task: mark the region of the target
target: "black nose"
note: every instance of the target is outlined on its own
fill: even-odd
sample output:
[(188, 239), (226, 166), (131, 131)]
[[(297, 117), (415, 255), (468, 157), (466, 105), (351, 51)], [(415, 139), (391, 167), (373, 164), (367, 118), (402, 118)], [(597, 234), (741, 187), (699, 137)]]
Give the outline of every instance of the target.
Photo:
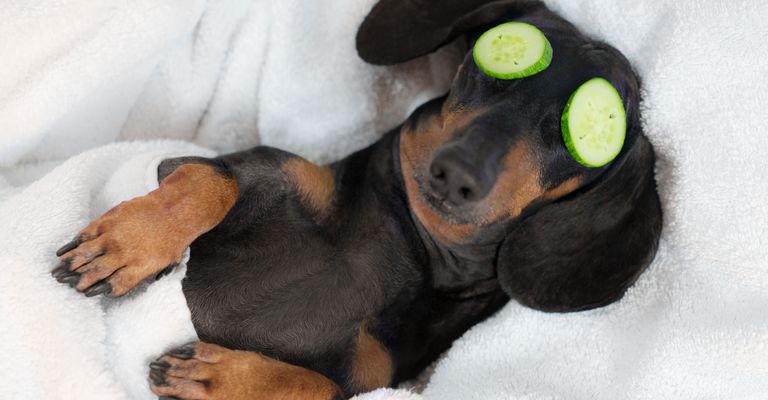
[(453, 154), (440, 154), (430, 164), (430, 173), (429, 188), (432, 194), (439, 199), (446, 200), (456, 206), (464, 205), (482, 199), (489, 191), (493, 183), (491, 178), (478, 166), (474, 166), (467, 162), (457, 155)]

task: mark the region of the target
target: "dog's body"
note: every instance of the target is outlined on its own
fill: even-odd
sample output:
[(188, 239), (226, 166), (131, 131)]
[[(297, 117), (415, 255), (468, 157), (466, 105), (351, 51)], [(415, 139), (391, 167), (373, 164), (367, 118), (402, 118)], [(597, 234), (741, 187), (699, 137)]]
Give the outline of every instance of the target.
[[(602, 306), (618, 299), (653, 257), (660, 230), (661, 215), (653, 177), (653, 150), (639, 129), (638, 83), (627, 62), (614, 49), (590, 41), (538, 3), (454, 1), (452, 28), (409, 44), (391, 54), (376, 39), (402, 5), (386, 0), (379, 3), (361, 29), (357, 45), (363, 56), (378, 62), (394, 62), (427, 52), (456, 34), (457, 26), (471, 38), (501, 20), (521, 19), (538, 26), (551, 40), (556, 55), (549, 70), (519, 81), (498, 81), (479, 72), (469, 55), (460, 68), (449, 95), (423, 105), (406, 122), (372, 146), (324, 168), (288, 153), (265, 146), (212, 159), (184, 158), (165, 160), (159, 167), (160, 189), (146, 196), (122, 204), (92, 223), (59, 253), (64, 263), (53, 274), (88, 294), (125, 294), (143, 279), (178, 261), (185, 247), (191, 243), (191, 257), (183, 287), (201, 343), (171, 351), (150, 368), (155, 393), (180, 398), (331, 398), (389, 385), (418, 373), (468, 328), (492, 314), (511, 298), (529, 306), (548, 311), (570, 311)], [(628, 112), (628, 134), (623, 153), (606, 168), (584, 169), (569, 156), (560, 139), (559, 118), (566, 100), (579, 84), (595, 76), (604, 76), (620, 91)]]
[[(236, 177), (240, 189), (255, 194), (238, 202), (218, 226), (194, 242), (183, 287), (200, 339), (232, 348), (251, 350), (318, 371), (342, 384), (349, 393), (388, 384), (418, 372), (469, 327), (491, 314), (509, 299), (494, 280), (493, 254), (467, 274), (452, 274), (442, 260), (434, 260), (425, 244), (424, 229), (411, 217), (401, 177), (398, 157), (399, 137), (394, 131), (372, 146), (324, 169), (282, 151), (263, 147), (217, 159)], [(362, 334), (380, 342), (386, 351), (376, 354), (379, 377), (358, 370), (358, 351)], [(333, 190), (332, 200), (317, 207), (307, 197)], [(161, 175), (179, 162), (175, 159), (161, 166)], [(329, 179), (324, 181), (316, 171), (327, 171)]]

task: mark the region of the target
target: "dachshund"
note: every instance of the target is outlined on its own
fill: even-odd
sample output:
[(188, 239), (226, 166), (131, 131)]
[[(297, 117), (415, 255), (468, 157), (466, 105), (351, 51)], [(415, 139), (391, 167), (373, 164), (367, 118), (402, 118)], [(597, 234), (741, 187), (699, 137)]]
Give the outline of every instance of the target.
[[(380, 0), (362, 23), (355, 40), (360, 57), (374, 64), (395, 64), (426, 54), (454, 40), (466, 40), (468, 50), (483, 31), (506, 21), (523, 21), (538, 27), (551, 43), (554, 55), (549, 68), (533, 76), (512, 80), (494, 79), (478, 69), (469, 50), (446, 95), (423, 104), (399, 127), (383, 135), (377, 143), (323, 167), (284, 151), (264, 146), (215, 158), (185, 157), (164, 160), (158, 167), (159, 188), (144, 196), (121, 203), (88, 225), (57, 253), (61, 263), (52, 271), (53, 277), (87, 295), (122, 296), (146, 279), (163, 273), (179, 263), (187, 247), (192, 251), (182, 285), (199, 341), (169, 351), (150, 364), (150, 389), (161, 398), (196, 399), (339, 399), (413, 378), (472, 326), (492, 315), (510, 300), (544, 312), (570, 312), (600, 307), (618, 300), (653, 260), (660, 236), (662, 215), (654, 177), (654, 151), (641, 129), (639, 80), (627, 59), (611, 46), (591, 39), (537, 1), (442, 0), (436, 1)], [(626, 108), (627, 136), (619, 156), (603, 167), (588, 168), (575, 161), (562, 141), (560, 121), (566, 101), (581, 84), (594, 77), (603, 77), (616, 88)]]

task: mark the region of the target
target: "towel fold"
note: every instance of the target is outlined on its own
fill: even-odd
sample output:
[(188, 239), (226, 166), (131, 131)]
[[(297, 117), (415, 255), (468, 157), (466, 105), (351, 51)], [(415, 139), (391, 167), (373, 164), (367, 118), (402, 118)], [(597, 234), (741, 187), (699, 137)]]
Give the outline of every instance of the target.
[[(142, 194), (156, 185), (155, 164), (164, 157), (231, 151), (259, 143), (276, 145), (316, 160), (330, 160), (372, 142), (380, 132), (400, 122), (415, 106), (445, 90), (459, 53), (453, 48), (393, 69), (365, 65), (354, 54), (354, 31), (374, 1), (298, 1), (105, 1), (64, 0), (44, 5), (14, 0), (0, 6), (0, 54), (6, 55), (0, 68), (0, 201), (0, 378), (0, 394), (9, 399), (151, 399), (146, 380), (148, 362), (163, 350), (195, 338), (180, 286), (183, 268), (121, 300), (85, 298), (49, 277), (56, 261), (53, 252), (88, 222), (119, 201)], [(657, 179), (664, 212), (664, 228), (657, 258), (622, 301), (604, 308), (572, 314), (546, 314), (512, 304), (468, 332), (442, 357), (422, 396), (403, 390), (379, 390), (359, 397), (366, 400), (465, 399), (768, 399), (768, 199), (765, 110), (768, 99), (768, 3), (756, 0), (712, 1), (552, 0), (546, 2), (587, 33), (613, 44), (629, 58), (644, 81), (643, 124), (657, 152)], [(108, 144), (118, 139), (174, 137), (185, 141), (154, 141)]]

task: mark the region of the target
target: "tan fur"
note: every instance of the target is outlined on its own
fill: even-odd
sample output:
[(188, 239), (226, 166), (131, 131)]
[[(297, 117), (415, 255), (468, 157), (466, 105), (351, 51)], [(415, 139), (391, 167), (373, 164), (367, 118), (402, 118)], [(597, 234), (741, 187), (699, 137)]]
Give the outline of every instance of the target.
[(297, 157), (290, 159), (283, 164), (282, 169), (289, 177), (301, 195), (307, 206), (319, 213), (324, 214), (330, 209), (335, 189), (335, 182), (333, 174), (330, 168), (314, 164), (302, 158)]
[(218, 224), (235, 203), (238, 193), (237, 182), (233, 179), (222, 176), (210, 166), (198, 164), (184, 164), (161, 182), (160, 187), (147, 195), (123, 202), (89, 224), (78, 236), (84, 241), (76, 248), (64, 254), (59, 258), (73, 260), (69, 269), (81, 271), (81, 277), (76, 287), (82, 291), (100, 280), (107, 278), (112, 287), (112, 294), (118, 296), (125, 294), (145, 278), (162, 270), (169, 265), (180, 262), (183, 251), (198, 237)]
[(167, 385), (150, 387), (157, 396), (172, 396), (182, 399), (235, 400), (267, 399), (274, 400), (330, 400), (337, 396), (341, 398), (342, 392), (336, 384), (319, 373), (263, 356), (254, 352), (230, 350), (220, 346), (198, 341), (195, 345), (195, 354), (191, 360), (182, 360), (167, 356), (162, 359), (171, 365), (166, 374)]
[(503, 160), (504, 170), (499, 175), (494, 186), (479, 206), (491, 211), (482, 218), (486, 224), (502, 218), (514, 218), (520, 215), (523, 209), (543, 194), (544, 190), (539, 183), (540, 171), (535, 162), (535, 157), (526, 141), (521, 141), (514, 146), (505, 156)]
[(404, 127), (401, 132), (400, 141), (401, 168), (405, 184), (406, 192), (411, 209), (424, 227), (438, 240), (445, 243), (460, 243), (477, 233), (478, 227), (472, 224), (456, 224), (445, 220), (424, 201), (415, 178), (417, 174), (426, 174), (430, 163), (436, 151), (460, 129), (480, 114), (482, 110), (471, 110), (452, 107), (446, 104), (441, 115), (435, 115), (413, 127)]
[(365, 324), (360, 329), (357, 338), (352, 368), (352, 383), (356, 389), (361, 392), (370, 391), (377, 388), (388, 387), (391, 383), (393, 372), (392, 360), (388, 352), (380, 342), (370, 335)]
[(457, 223), (449, 221), (427, 204), (420, 191), (419, 182), (423, 185), (427, 183), (429, 164), (440, 147), (454, 136), (457, 132), (483, 113), (484, 109), (471, 109), (446, 102), (440, 114), (432, 115), (414, 125), (405, 127), (401, 130), (400, 143), (401, 165), (406, 191), (411, 209), (416, 217), (435, 239), (445, 244), (454, 244), (465, 243), (478, 234), (483, 226), (499, 220), (516, 218), (529, 205), (537, 199), (544, 198), (552, 200), (566, 195), (579, 187), (582, 181), (581, 177), (572, 178), (555, 188), (545, 191), (540, 182), (541, 171), (535, 153), (529, 143), (523, 140), (515, 144), (504, 157), (502, 162), (504, 167), (487, 196), (476, 204), (474, 216), (464, 215), (465, 223)]
[(553, 200), (557, 199), (571, 193), (580, 187), (583, 180), (583, 176), (575, 176), (568, 179), (556, 187), (549, 189), (546, 193), (546, 197)]

